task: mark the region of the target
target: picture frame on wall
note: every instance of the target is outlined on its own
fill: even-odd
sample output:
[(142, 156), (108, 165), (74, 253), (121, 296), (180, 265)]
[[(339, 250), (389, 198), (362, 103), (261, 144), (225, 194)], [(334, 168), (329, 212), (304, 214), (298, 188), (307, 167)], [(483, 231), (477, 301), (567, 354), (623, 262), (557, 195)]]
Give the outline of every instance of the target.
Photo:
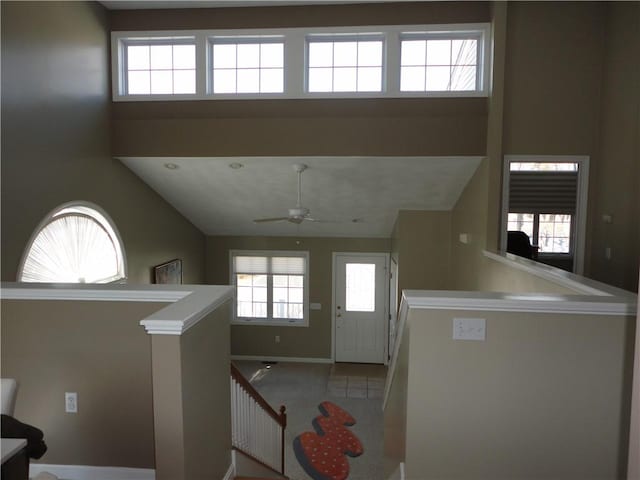
[(154, 284), (182, 284), (182, 259), (175, 259), (154, 267)]

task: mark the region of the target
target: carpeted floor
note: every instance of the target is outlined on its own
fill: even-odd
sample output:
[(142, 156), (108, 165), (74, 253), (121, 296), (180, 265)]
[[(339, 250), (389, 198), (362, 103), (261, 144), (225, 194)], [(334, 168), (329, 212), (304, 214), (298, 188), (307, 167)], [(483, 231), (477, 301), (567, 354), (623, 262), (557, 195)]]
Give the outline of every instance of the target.
[[(386, 370), (384, 366), (343, 364), (330, 365), (326, 364), (279, 363), (268, 369), (260, 362), (235, 361), (234, 363), (251, 383), (275, 409), (283, 404), (287, 407), (288, 423), (286, 434), (286, 460), (285, 473), (293, 480), (306, 480), (310, 478), (299, 464), (293, 452), (293, 439), (304, 432), (314, 432), (311, 422), (319, 414), (318, 405), (324, 401), (330, 401), (347, 411), (356, 419), (356, 424), (349, 428), (360, 440), (365, 448), (363, 454), (354, 458), (349, 458), (350, 471), (349, 480), (383, 480), (383, 431), (382, 392)], [(337, 386), (343, 384), (339, 377), (347, 378), (343, 389)], [(351, 386), (352, 395), (348, 395), (349, 389), (349, 380), (353, 376)]]

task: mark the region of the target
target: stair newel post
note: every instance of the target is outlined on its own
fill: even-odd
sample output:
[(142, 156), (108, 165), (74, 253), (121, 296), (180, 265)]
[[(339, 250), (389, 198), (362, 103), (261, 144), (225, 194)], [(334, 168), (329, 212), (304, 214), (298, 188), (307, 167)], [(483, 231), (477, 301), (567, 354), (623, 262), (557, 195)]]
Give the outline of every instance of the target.
[(282, 404), (279, 411), (280, 412), (281, 424), (281, 471), (284, 475), (285, 469), (285, 431), (287, 423), (286, 407)]

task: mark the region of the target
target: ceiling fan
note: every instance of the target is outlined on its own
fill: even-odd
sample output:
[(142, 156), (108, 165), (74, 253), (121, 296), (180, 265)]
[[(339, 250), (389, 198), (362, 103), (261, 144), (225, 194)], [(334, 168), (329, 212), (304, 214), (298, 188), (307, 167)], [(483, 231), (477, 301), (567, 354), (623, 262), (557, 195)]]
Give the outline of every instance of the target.
[(288, 216), (268, 218), (254, 219), (254, 223), (277, 222), (287, 221), (295, 224), (299, 224), (305, 221), (317, 222), (318, 221), (310, 216), (310, 210), (307, 208), (302, 206), (301, 181), (302, 174), (308, 167), (304, 164), (294, 164), (293, 167), (296, 172), (298, 177), (297, 182), (297, 202), (295, 207), (288, 209)]

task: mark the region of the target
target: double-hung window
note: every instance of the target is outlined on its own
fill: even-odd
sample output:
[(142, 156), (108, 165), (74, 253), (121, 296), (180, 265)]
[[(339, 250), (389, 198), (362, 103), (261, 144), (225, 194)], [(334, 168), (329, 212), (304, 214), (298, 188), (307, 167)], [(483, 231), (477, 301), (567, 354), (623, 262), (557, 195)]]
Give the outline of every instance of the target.
[(233, 322), (238, 323), (247, 323), (269, 325), (308, 325), (308, 252), (263, 251), (243, 251), (233, 250), (231, 254), (231, 281), (236, 287), (236, 297)]

